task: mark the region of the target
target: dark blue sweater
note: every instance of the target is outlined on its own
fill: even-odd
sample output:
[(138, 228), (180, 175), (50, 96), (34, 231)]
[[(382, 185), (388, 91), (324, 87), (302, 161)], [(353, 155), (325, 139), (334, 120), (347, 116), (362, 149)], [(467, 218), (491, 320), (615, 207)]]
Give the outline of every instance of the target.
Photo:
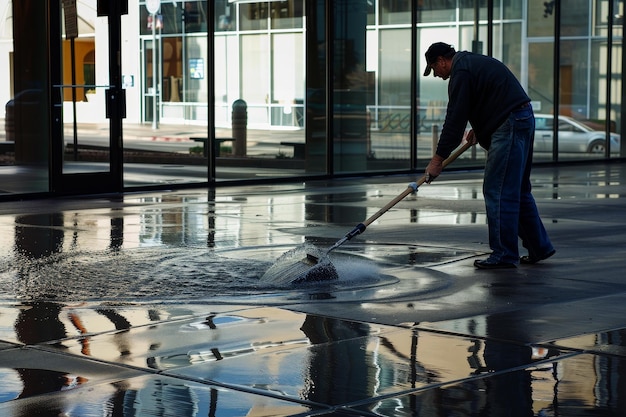
[(530, 100), (520, 83), (509, 69), (501, 62), (491, 57), (463, 51), (454, 54), (448, 88), (449, 101), (444, 122), (436, 153), (446, 159), (461, 142), (468, 120), (480, 145), (488, 150), (491, 140), (491, 136), (506, 119), (511, 112)]

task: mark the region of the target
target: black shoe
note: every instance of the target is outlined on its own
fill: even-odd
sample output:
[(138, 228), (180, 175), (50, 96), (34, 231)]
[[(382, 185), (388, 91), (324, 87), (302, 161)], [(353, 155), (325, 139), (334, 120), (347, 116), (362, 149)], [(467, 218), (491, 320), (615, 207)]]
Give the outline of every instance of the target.
[(474, 265), (476, 268), (481, 269), (506, 269), (514, 268), (517, 266), (516, 265), (512, 263), (502, 262), (495, 262), (487, 260), (475, 260)]
[(529, 255), (520, 257), (520, 263), (523, 264), (534, 264), (540, 261), (547, 259), (555, 254), (556, 250), (552, 250), (549, 252), (541, 257), (534, 257)]

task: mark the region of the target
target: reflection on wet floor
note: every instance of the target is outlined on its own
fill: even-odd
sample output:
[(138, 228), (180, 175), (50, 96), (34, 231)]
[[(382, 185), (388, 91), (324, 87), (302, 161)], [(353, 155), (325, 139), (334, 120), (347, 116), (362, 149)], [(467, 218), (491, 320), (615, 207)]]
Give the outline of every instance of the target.
[(123, 196), (110, 199), (73, 200), (24, 203), (11, 210), (0, 204), (0, 209), (0, 271), (0, 416), (190, 416), (334, 415), (391, 416), (442, 415), (503, 416), (623, 415), (626, 347), (623, 318), (626, 289), (622, 274), (626, 252), (626, 232), (623, 220), (624, 170), (619, 164), (602, 167), (543, 168), (533, 178), (534, 194), (559, 251), (547, 262), (506, 271), (474, 271), (472, 260), (489, 252), (479, 173), (448, 175), (403, 200), (354, 239), (328, 254), (338, 279), (297, 285), (277, 285), (259, 280), (284, 252), (306, 245), (324, 250), (406, 188), (405, 178), (388, 178)]
[[(162, 307), (159, 311), (131, 305), (115, 312), (97, 307), (44, 304), (23, 305), (14, 327), (16, 341), (29, 344), (40, 343), (36, 351), (6, 347), (0, 351), (1, 410), (19, 416), (36, 415), (43, 410), (71, 415), (94, 415), (106, 403), (111, 415), (161, 415), (169, 410), (182, 417), (201, 415), (198, 410), (215, 410), (215, 415), (252, 415), (262, 409), (268, 415), (289, 415), (314, 410), (331, 412), (329, 407), (341, 405), (344, 411), (365, 415), (437, 415), (448, 414), (502, 416), (512, 409), (521, 415), (574, 415), (618, 415), (620, 404), (612, 402), (612, 378), (624, 366), (622, 357), (600, 358), (579, 349), (596, 338), (607, 347), (618, 334), (611, 333), (532, 346), (499, 340), (496, 334), (490, 339), (463, 337), (420, 329), (369, 324), (268, 308), (234, 308), (228, 312), (200, 315), (197, 307), (185, 311), (185, 306)], [(2, 311), (3, 340), (10, 340), (10, 331), (5, 307)]]
[[(18, 265), (0, 268), (0, 288), (5, 295), (11, 294), (15, 299), (25, 301), (35, 300), (133, 302), (145, 302), (207, 300), (259, 295), (264, 296), (263, 302), (269, 302), (272, 295), (275, 300), (328, 291), (343, 300), (381, 298), (371, 291), (381, 287), (392, 285), (398, 287), (399, 274), (413, 271), (411, 279), (405, 277), (402, 285), (408, 293), (433, 291), (449, 280), (443, 279), (438, 282), (430, 269), (415, 270), (416, 267), (444, 263), (473, 255), (469, 251), (397, 245), (347, 245), (330, 257), (338, 279), (297, 284), (288, 281), (284, 283), (274, 280), (262, 281), (261, 277), (276, 263), (265, 248), (250, 248), (216, 253), (197, 248), (142, 248), (99, 253), (83, 252), (57, 253), (38, 259), (20, 257)], [(275, 246), (270, 253), (277, 253), (290, 247)]]
[[(259, 282), (259, 278), (275, 263), (281, 252), (293, 248), (286, 245), (250, 246), (259, 241), (246, 238), (244, 234), (255, 232), (241, 230), (241, 226), (259, 211), (253, 203), (252, 212), (239, 219), (241, 213), (250, 209), (248, 205), (242, 207), (231, 199), (225, 199), (226, 204), (219, 212), (203, 198), (167, 196), (160, 199), (148, 198), (141, 199), (142, 205), (121, 209), (88, 210), (79, 214), (64, 212), (16, 215), (12, 225), (5, 224), (4, 229), (12, 227), (15, 238), (13, 248), (4, 252), (7, 259), (0, 268), (0, 289), (20, 300), (119, 300), (132, 301), (185, 300), (272, 293), (282, 286)], [(353, 290), (363, 297), (361, 289), (396, 283), (395, 273), (387, 269), (432, 265), (474, 255), (470, 250), (397, 245), (357, 245), (345, 245), (333, 253), (330, 260), (337, 269), (340, 278), (321, 289), (313, 289), (313, 293)], [(412, 279), (413, 291), (431, 289), (430, 271), (426, 270)], [(331, 245), (332, 238), (312, 237), (320, 248)], [(271, 240), (281, 241), (293, 238), (280, 232), (281, 222)], [(326, 212), (322, 220), (329, 216), (337, 220), (338, 209)], [(306, 223), (296, 222), (296, 227), (309, 227)], [(307, 223), (312, 222), (314, 216), (309, 212)], [(442, 221), (442, 216), (436, 216), (437, 221)], [(412, 217), (411, 222), (421, 221)]]

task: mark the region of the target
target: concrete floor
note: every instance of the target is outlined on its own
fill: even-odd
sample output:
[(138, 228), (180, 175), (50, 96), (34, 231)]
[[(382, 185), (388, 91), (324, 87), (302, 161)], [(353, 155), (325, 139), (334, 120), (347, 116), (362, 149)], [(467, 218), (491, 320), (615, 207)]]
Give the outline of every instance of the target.
[(626, 221), (626, 165), (595, 163), (533, 170), (534, 195), (558, 254), (543, 263), (496, 271), (475, 270), (473, 262), (489, 253), (480, 172), (449, 172), (400, 202), (362, 233), (329, 254), (339, 279), (320, 283), (290, 284), (264, 274), (288, 252), (305, 253), (305, 245), (326, 249), (404, 190), (413, 179), (401, 176), (295, 184), (239, 187), (1, 203), (0, 212), (0, 416), (285, 416), (289, 415), (390, 416), (626, 416)]

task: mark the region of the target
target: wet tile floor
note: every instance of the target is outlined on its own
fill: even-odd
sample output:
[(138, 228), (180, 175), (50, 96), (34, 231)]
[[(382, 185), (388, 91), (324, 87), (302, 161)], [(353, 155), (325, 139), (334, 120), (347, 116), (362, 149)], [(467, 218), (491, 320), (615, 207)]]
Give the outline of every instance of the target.
[(304, 244), (327, 248), (405, 188), (407, 177), (390, 177), (305, 184), (137, 194), (104, 198), (57, 199), (0, 204), (0, 357), (0, 415), (17, 416), (393, 416), (626, 416), (626, 320), (626, 281), (622, 275), (626, 262), (625, 167), (616, 163), (536, 168), (533, 176), (535, 195), (546, 226), (557, 248), (557, 255), (544, 263), (498, 271), (476, 271), (472, 261), (488, 253), (480, 173), (452, 171), (408, 198), (330, 255), (340, 278), (328, 282), (293, 285), (259, 280), (283, 253)]

